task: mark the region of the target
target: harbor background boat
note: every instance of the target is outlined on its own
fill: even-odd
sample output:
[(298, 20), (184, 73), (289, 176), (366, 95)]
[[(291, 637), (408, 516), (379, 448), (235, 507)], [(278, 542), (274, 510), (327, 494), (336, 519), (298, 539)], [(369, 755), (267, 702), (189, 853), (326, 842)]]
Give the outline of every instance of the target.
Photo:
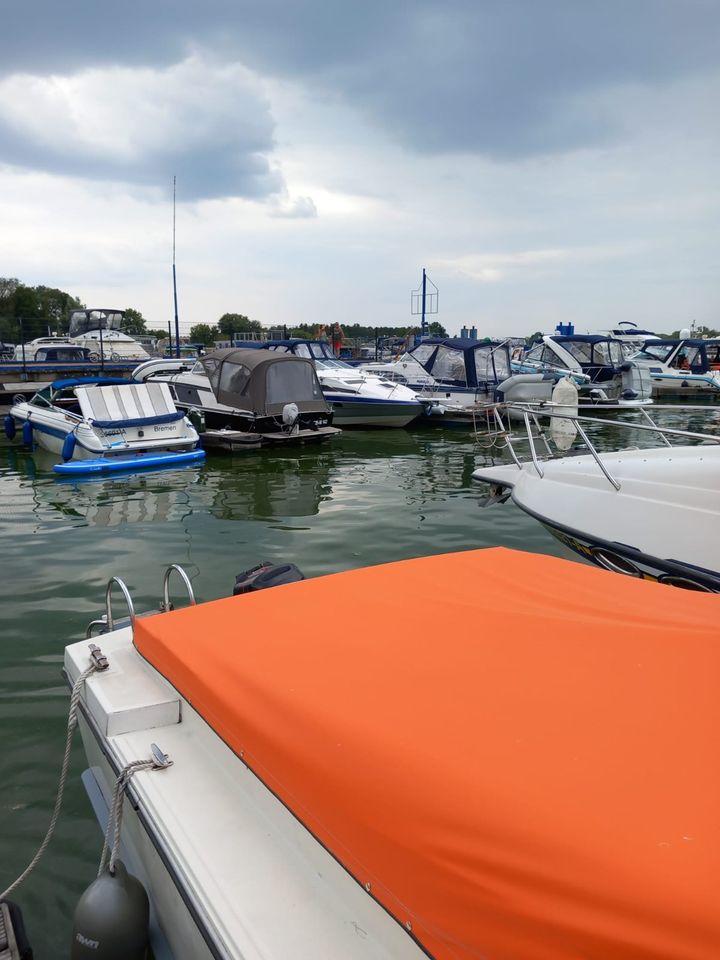
[[(477, 442), (471, 432), (419, 428), (382, 433), (367, 431), (345, 432), (325, 447), (278, 451), (270, 449), (233, 457), (210, 453), (205, 468), (84, 483), (59, 482), (50, 472), (46, 457), (0, 440), (0, 530), (4, 552), (0, 599), (3, 611), (3, 642), (0, 651), (0, 715), (4, 737), (0, 766), (3, 784), (0, 859), (8, 883), (23, 869), (45, 831), (53, 803), (65, 729), (68, 695), (60, 674), (65, 642), (82, 638), (87, 623), (101, 612), (106, 581), (114, 574), (126, 579), (140, 610), (157, 606), (160, 575), (169, 562), (180, 562), (189, 573), (199, 600), (230, 595), (235, 574), (262, 560), (295, 562), (307, 576), (447, 551), (499, 545), (567, 557), (574, 556), (538, 524), (512, 505), (484, 509), (472, 471), (498, 452)], [(61, 955), (69, 941), (74, 903), (96, 872), (102, 839), (79, 777), (85, 762), (79, 739), (74, 744), (66, 804), (51, 847), (19, 895), (37, 958)], [(717, 413), (677, 411), (666, 417), (669, 426), (720, 431)], [(617, 448), (624, 440), (611, 426), (596, 426), (592, 437), (604, 449)], [(366, 596), (347, 615), (373, 620), (373, 596)], [(418, 597), (397, 596), (397, 615)], [(640, 416), (629, 410), (622, 418)]]

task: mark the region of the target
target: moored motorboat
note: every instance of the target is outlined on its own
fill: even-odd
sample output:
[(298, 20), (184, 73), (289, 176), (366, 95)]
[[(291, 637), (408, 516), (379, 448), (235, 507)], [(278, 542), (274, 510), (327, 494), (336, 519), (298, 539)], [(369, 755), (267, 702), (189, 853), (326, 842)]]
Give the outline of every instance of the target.
[(625, 357), (620, 340), (602, 335), (582, 335), (573, 333), (568, 335), (546, 335), (520, 358), (513, 362), (513, 368), (520, 373), (542, 371), (558, 376), (566, 376), (575, 379), (580, 394), (579, 401), (581, 406), (621, 406), (634, 407), (650, 405), (652, 401), (650, 379), (647, 371), (644, 367)]
[(122, 331), (125, 311), (113, 308), (83, 308), (70, 311), (68, 323), (69, 328), (67, 335), (42, 337), (17, 345), (12, 359), (17, 362), (39, 362), (45, 360), (46, 351), (73, 347), (86, 348), (90, 362), (106, 361), (111, 362), (134, 361), (139, 362), (148, 358), (149, 354), (140, 343)]
[(262, 444), (321, 440), (335, 435), (340, 431), (332, 425), (333, 413), (323, 395), (312, 361), (303, 358), (252, 349), (225, 348), (207, 353), (193, 363), (181, 360), (150, 360), (135, 369), (132, 377), (146, 383), (154, 382), (167, 384), (178, 407), (202, 416), (203, 426), (215, 440), (220, 433), (233, 434), (238, 444), (245, 442), (250, 446)]
[(419, 398), (431, 402), (443, 410), (443, 416), (436, 420), (440, 423), (458, 422), (472, 425), (485, 406), (499, 400), (510, 403), (519, 402), (549, 402), (556, 378), (543, 372), (513, 373), (510, 358), (509, 341), (474, 340), (469, 338), (426, 338), (391, 362), (364, 364), (363, 369), (393, 382), (401, 383), (416, 391)]
[[(662, 446), (598, 452), (584, 433), (587, 449), (565, 457), (538, 455), (528, 422), (532, 457), (522, 462), (509, 444), (516, 462), (478, 467), (472, 475), (476, 480), (493, 485), (495, 501), (510, 498), (516, 505), (542, 523), (560, 541), (590, 561), (613, 571), (701, 590), (720, 592), (720, 561), (716, 546), (720, 536), (720, 505), (717, 492), (720, 487), (720, 443), (715, 435), (704, 436), (642, 424), (617, 423), (617, 427), (632, 430), (654, 430), (666, 441)], [(669, 439), (692, 439), (696, 445), (669, 445)], [(561, 421), (581, 426), (587, 418), (573, 417)]]
[(12, 439), (19, 428), (24, 441), (29, 444), (37, 442), (39, 446), (62, 458), (63, 462), (53, 468), (56, 473), (76, 474), (146, 469), (196, 462), (204, 458), (196, 430), (183, 413), (177, 409), (166, 386), (161, 384), (138, 384), (111, 378), (59, 379), (38, 392), (30, 400), (14, 403), (5, 419), (5, 434)]
[(364, 367), (352, 366), (336, 357), (328, 342), (296, 339), (274, 340), (258, 343), (257, 346), (277, 352), (290, 354), (308, 359), (313, 362), (325, 397), (332, 406), (335, 424), (340, 427), (352, 426), (373, 427), (405, 427), (427, 412), (432, 404), (427, 401), (421, 402), (414, 390), (370, 372)]
[(645, 342), (640, 350), (631, 356), (632, 361), (647, 372), (651, 380), (653, 394), (659, 398), (680, 397), (716, 397), (720, 392), (720, 339), (695, 339), (686, 337), (677, 339), (655, 339)]
[[(116, 623), (109, 603), (99, 643), (110, 666), (77, 680), (103, 658), (84, 641), (66, 647), (65, 672), (80, 694), (80, 727), (90, 767), (83, 778), (100, 818), (105, 819), (121, 771), (122, 859), (147, 888), (152, 908), (151, 940), (158, 955), (188, 958), (359, 960), (471, 960), (662, 957), (666, 960), (715, 960), (720, 939), (720, 894), (712, 879), (720, 848), (717, 820), (720, 784), (708, 771), (719, 748), (720, 713), (714, 682), (720, 663), (714, 625), (717, 599), (630, 579), (555, 558), (493, 549), (380, 565), (149, 616)], [(373, 630), (345, 613), (362, 596), (374, 597)], [(397, 597), (410, 593), (419, 599), (397, 617)], [(75, 927), (86, 942), (94, 933)]]

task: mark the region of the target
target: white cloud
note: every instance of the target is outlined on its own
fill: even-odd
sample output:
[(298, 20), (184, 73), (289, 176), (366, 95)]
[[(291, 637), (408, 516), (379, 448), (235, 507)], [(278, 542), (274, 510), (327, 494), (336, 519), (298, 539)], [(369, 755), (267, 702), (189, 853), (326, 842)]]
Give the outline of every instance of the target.
[(4, 158), (26, 167), (86, 177), (166, 187), (175, 171), (183, 176), (186, 196), (265, 195), (281, 189), (281, 180), (270, 168), (267, 156), (273, 149), (274, 121), (260, 80), (240, 64), (221, 64), (197, 55), (165, 69), (113, 67), (86, 70), (70, 75), (35, 76), (17, 73), (0, 81), (0, 129)]

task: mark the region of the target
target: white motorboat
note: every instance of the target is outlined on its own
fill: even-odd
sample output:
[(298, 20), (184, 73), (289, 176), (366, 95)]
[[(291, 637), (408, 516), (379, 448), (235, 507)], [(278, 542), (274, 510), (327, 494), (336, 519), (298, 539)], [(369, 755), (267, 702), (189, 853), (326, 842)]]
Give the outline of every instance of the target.
[[(656, 431), (665, 441), (661, 447), (598, 452), (583, 430), (587, 453), (564, 457), (538, 456), (528, 420), (528, 436), (532, 457), (524, 462), (515, 453), (516, 440), (507, 440), (514, 463), (479, 467), (472, 477), (493, 486), (493, 500), (511, 499), (518, 507), (539, 521), (562, 542), (587, 559), (610, 570), (690, 588), (720, 592), (720, 558), (716, 547), (720, 536), (720, 438), (643, 424), (617, 423), (618, 429)], [(590, 419), (582, 416), (563, 420), (580, 427)], [(694, 441), (695, 445), (669, 445), (669, 439)]]
[(414, 390), (421, 399), (428, 400), (445, 410), (441, 423), (452, 419), (447, 414), (459, 414), (463, 420), (471, 423), (473, 411), (495, 401), (514, 402), (549, 402), (556, 377), (541, 372), (513, 373), (510, 360), (509, 341), (479, 341), (468, 338), (427, 338), (391, 362), (365, 364), (362, 369), (391, 381), (403, 384)]
[(324, 397), (312, 361), (303, 358), (253, 349), (226, 348), (209, 352), (194, 362), (178, 359), (153, 359), (139, 365), (133, 372), (134, 379), (147, 383), (158, 382), (167, 384), (178, 407), (202, 418), (202, 425), (210, 430), (231, 432), (247, 439), (249, 444), (321, 440), (335, 435), (340, 431), (333, 425), (333, 411)]
[(13, 439), (19, 425), (25, 444), (37, 444), (64, 460), (52, 469), (61, 474), (90, 473), (154, 468), (198, 461), (204, 459), (204, 451), (198, 448), (198, 433), (184, 414), (176, 408), (167, 386), (163, 384), (138, 384), (111, 378), (59, 379), (38, 392), (30, 400), (14, 403), (5, 419), (5, 434)]
[(662, 340), (660, 336), (651, 331), (640, 328), (633, 321), (620, 321), (616, 327), (601, 332), (602, 335), (616, 340), (620, 343), (625, 357), (629, 359), (648, 342)]
[(632, 355), (632, 362), (646, 370), (651, 380), (653, 394), (658, 397), (697, 397), (717, 395), (720, 391), (720, 339), (685, 338), (664, 340), (657, 339), (645, 342), (640, 350)]
[(139, 342), (121, 331), (125, 314), (124, 310), (104, 308), (74, 309), (70, 314), (68, 335), (41, 337), (15, 347), (13, 360), (17, 362), (29, 362), (45, 360), (45, 353), (63, 347), (79, 347), (88, 349), (87, 359), (91, 362), (102, 361), (107, 362), (140, 361), (148, 359), (150, 355)]
[[(109, 839), (109, 860), (90, 890), (127, 884), (126, 868), (143, 883), (150, 900), (150, 940), (154, 956), (182, 960), (418, 960), (636, 958), (714, 960), (720, 936), (720, 893), (711, 879), (720, 850), (716, 823), (720, 789), (708, 772), (708, 758), (716, 755), (720, 710), (713, 680), (720, 666), (715, 630), (716, 599), (633, 580), (555, 558), (491, 548), (338, 573), (173, 611), (165, 578), (162, 614), (135, 617), (128, 588), (116, 579), (108, 585), (106, 616), (91, 627), (108, 632), (65, 648), (65, 672), (79, 699), (80, 728), (89, 766), (82, 779)], [(128, 913), (113, 918), (107, 897), (93, 896), (75, 916), (76, 957), (94, 956)], [(373, 629), (346, 610), (362, 596), (374, 597)], [(122, 589), (130, 606), (130, 622), (114, 620), (110, 589)], [(397, 596), (417, 598), (397, 619)]]
[(619, 406), (636, 407), (652, 404), (650, 376), (644, 366), (626, 358), (621, 343), (617, 339), (601, 335), (546, 335), (519, 359), (513, 362), (513, 369), (519, 372), (545, 371), (555, 376), (567, 376), (574, 379), (578, 387), (580, 406)]
[(353, 366), (336, 358), (330, 345), (325, 342), (294, 338), (286, 340), (274, 340), (257, 345), (277, 352), (286, 353), (312, 360), (325, 397), (332, 404), (335, 424), (342, 427), (351, 426), (376, 427), (404, 427), (426, 413), (432, 404), (420, 401), (415, 391), (401, 384), (370, 372), (366, 366)]

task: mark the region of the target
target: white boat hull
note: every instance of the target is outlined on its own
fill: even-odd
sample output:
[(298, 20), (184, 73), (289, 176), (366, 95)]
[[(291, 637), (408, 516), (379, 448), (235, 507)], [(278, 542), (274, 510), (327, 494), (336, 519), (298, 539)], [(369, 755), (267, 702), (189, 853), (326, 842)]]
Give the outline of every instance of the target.
[(603, 473), (591, 454), (541, 462), (542, 478), (532, 463), (480, 468), (473, 473), (475, 479), (510, 489), (512, 501), (541, 522), (569, 547), (591, 561), (617, 571), (664, 580), (683, 579), (704, 588), (720, 591), (720, 565), (716, 548), (720, 538), (720, 513), (716, 499), (720, 483), (720, 445), (629, 450), (601, 454), (602, 463), (621, 487), (618, 491)]
[[(128, 626), (97, 639), (110, 662), (109, 671), (88, 678), (81, 697), (80, 727), (92, 776), (108, 805), (117, 772), (130, 761), (148, 757), (152, 741), (174, 762), (167, 770), (139, 772), (131, 781), (124, 807), (123, 832), (133, 868), (146, 888), (154, 908), (151, 944), (160, 960), (171, 954), (176, 960), (203, 960), (208, 956), (242, 960), (421, 960), (426, 956), (409, 935), (314, 838), (180, 695), (136, 652)], [(88, 640), (66, 647), (65, 670), (71, 684), (88, 664)]]

